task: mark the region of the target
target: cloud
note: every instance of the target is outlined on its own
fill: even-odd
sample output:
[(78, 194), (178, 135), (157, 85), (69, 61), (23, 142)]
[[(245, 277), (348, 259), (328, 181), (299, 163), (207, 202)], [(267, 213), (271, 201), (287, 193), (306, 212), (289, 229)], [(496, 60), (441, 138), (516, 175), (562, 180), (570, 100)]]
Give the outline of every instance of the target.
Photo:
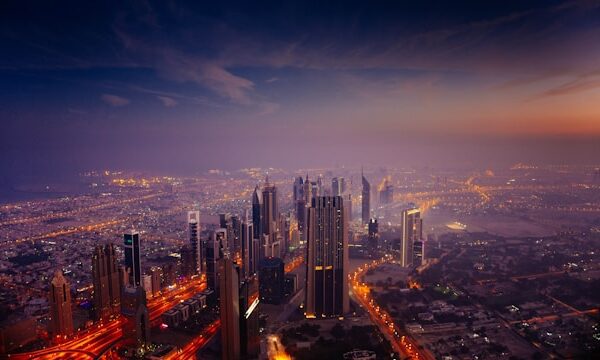
[(104, 94), (101, 96), (101, 100), (113, 107), (120, 107), (128, 105), (130, 102), (130, 100), (123, 97), (111, 94)]
[(267, 83), (271, 83), (275, 82), (279, 80), (277, 77), (274, 77), (270, 78), (264, 81)]
[(177, 105), (178, 104), (177, 101), (170, 97), (164, 96), (160, 96), (160, 95), (156, 97), (162, 102), (165, 107), (173, 107)]
[(273, 113), (279, 110), (280, 106), (279, 104), (267, 101), (260, 104), (261, 110), (258, 114), (259, 116), (268, 115)]

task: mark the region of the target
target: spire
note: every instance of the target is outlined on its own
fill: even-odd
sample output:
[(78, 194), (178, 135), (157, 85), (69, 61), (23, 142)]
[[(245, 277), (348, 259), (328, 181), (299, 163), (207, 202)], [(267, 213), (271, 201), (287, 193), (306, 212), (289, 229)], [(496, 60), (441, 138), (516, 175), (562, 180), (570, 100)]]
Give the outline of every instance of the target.
[(268, 171), (266, 174), (265, 185), (268, 186), (269, 184), (269, 178)]

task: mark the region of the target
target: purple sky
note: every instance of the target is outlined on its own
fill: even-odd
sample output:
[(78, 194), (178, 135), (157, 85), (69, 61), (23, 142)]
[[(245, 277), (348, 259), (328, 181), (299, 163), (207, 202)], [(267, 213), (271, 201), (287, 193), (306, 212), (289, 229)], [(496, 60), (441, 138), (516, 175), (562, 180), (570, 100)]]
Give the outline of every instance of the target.
[(495, 166), (520, 161), (555, 163), (598, 163), (600, 148), (600, 9), (598, 1), (566, 2), (435, 2), (421, 5), (398, 2), (287, 2), (283, 5), (268, 3), (188, 4), (171, 1), (91, 4), (74, 2), (58, 7), (53, 4), (10, 2), (0, 5), (0, 42), (4, 53), (0, 59), (0, 173), (6, 182), (24, 176), (51, 177), (61, 173), (108, 167), (182, 173), (190, 173), (214, 167), (356, 165), (361, 163), (406, 166), (464, 164)]

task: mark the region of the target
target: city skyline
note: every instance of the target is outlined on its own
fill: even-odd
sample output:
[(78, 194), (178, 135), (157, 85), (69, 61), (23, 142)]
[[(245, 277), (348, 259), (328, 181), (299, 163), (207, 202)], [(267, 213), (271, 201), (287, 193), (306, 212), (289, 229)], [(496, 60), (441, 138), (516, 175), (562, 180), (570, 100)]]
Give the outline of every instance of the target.
[[(535, 1), (526, 3), (514, 2), (433, 4), (336, 2), (325, 4), (206, 4), (158, 3), (65, 5), (66, 11), (48, 4), (4, 3), (0, 41), (6, 53), (0, 62), (0, 98), (2, 183), (13, 184), (26, 177), (52, 178), (97, 168), (116, 168), (193, 174), (210, 168), (289, 167), (377, 164), (409, 165), (454, 163), (465, 165), (494, 164), (521, 161), (590, 163), (597, 157), (600, 134), (599, 85), (600, 31), (598, 2)], [(188, 156), (209, 153), (228, 138), (226, 149), (217, 156)], [(253, 157), (239, 156), (252, 147)], [(340, 151), (332, 153), (326, 150), (334, 144)], [(331, 143), (330, 133), (337, 133), (335, 143)], [(312, 147), (303, 146), (310, 137)], [(231, 129), (224, 138), (223, 129)]]
[(0, 3), (0, 275), (0, 359), (196, 360), (373, 360), (496, 359), (523, 360), (600, 358), (600, 0), (569, 0), (416, 2), (403, 0), (263, 1), (198, 2), (181, 0), (91, 1), (44, 2), (7, 0)]

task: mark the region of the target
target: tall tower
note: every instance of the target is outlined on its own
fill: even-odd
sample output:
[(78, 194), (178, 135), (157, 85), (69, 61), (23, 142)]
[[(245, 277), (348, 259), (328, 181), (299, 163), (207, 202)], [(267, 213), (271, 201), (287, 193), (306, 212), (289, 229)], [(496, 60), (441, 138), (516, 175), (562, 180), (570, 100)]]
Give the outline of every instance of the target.
[(276, 226), (279, 216), (278, 212), (277, 195), (277, 190), (276, 186), (270, 184), (267, 176), (265, 184), (262, 191), (262, 230), (263, 234), (269, 235), (272, 239), (277, 229)]
[(307, 224), (307, 263), (306, 296), (306, 317), (337, 317), (342, 316), (349, 311), (348, 284), (347, 278), (348, 270), (348, 229), (344, 205), (342, 197), (323, 196), (312, 199), (311, 205), (308, 209)]
[(422, 226), (419, 209), (407, 209), (402, 211), (402, 233), (400, 251), (400, 265), (404, 267), (413, 266), (414, 248), (415, 242), (421, 240), (422, 236)]
[(233, 261), (226, 257), (218, 261), (220, 304), (221, 334), (221, 342), (222, 346), (221, 359), (226, 360), (237, 360), (241, 358), (240, 347), (240, 328), (239, 287), (239, 277)]
[(204, 270), (203, 266), (202, 249), (199, 232), (200, 216), (199, 211), (188, 211), (187, 220), (188, 218), (188, 234), (190, 245), (193, 255), (193, 266), (194, 274), (200, 275)]
[(50, 324), (50, 330), (53, 336), (68, 336), (73, 334), (73, 322), (71, 304), (71, 296), (69, 284), (64, 277), (61, 270), (57, 270), (51, 282), (50, 287), (49, 295), (50, 315), (51, 319)]
[(104, 250), (102, 246), (95, 246), (92, 257), (92, 279), (94, 291), (93, 294), (93, 299), (94, 313), (97, 320), (109, 316), (112, 310), (110, 304), (110, 295), (107, 264)]
[(242, 269), (242, 274), (243, 278), (256, 274), (257, 270), (258, 261), (257, 256), (257, 249), (255, 249), (255, 242), (253, 236), (254, 229), (253, 223), (249, 218), (247, 212), (241, 224), (241, 247)]
[(141, 275), (142, 277), (141, 268), (140, 241), (140, 237), (138, 232), (132, 231), (124, 234), (124, 242), (125, 264), (126, 268), (129, 273), (130, 282), (129, 282), (132, 286), (137, 287), (141, 285)]
[(343, 178), (334, 177), (333, 179), (332, 177), (332, 196), (340, 196), (342, 193), (342, 184)]
[(212, 232), (206, 247), (206, 266), (207, 286), (216, 292), (219, 286), (218, 271), (218, 262), (224, 255), (224, 249), (226, 248), (227, 238), (227, 233), (226, 229), (218, 229)]
[(370, 217), (370, 199), (371, 187), (368, 181), (365, 177), (361, 169), (362, 185), (362, 224), (368, 224)]
[(252, 212), (253, 234), (253, 239), (260, 239), (262, 234), (261, 223), (262, 225), (261, 206), (261, 194), (259, 190), (258, 186), (256, 186), (253, 193), (252, 198)]

